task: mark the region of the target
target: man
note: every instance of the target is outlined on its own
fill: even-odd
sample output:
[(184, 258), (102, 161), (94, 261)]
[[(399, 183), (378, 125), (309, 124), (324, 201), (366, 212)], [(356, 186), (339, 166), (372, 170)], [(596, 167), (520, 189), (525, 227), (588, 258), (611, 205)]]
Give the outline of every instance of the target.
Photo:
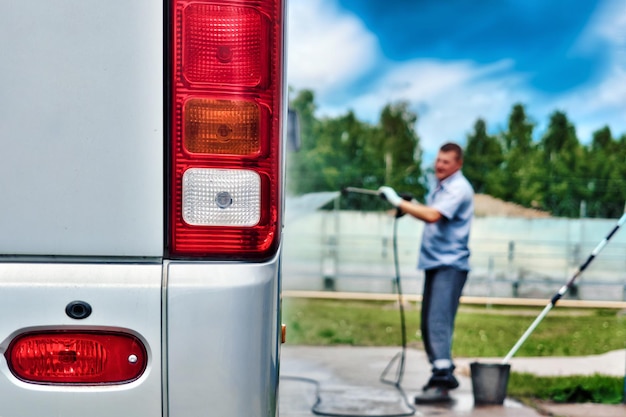
[(403, 199), (390, 187), (380, 187), (379, 192), (394, 206), (420, 220), (425, 222), (418, 264), (418, 268), (425, 270), (425, 276), (421, 316), (421, 328), (425, 349), (432, 367), (432, 374), (422, 393), (415, 397), (415, 403), (441, 402), (450, 401), (448, 390), (457, 388), (459, 384), (453, 374), (454, 367), (451, 356), (451, 346), (454, 323), (460, 297), (468, 275), (470, 254), (468, 244), (471, 221), (473, 216), (473, 189), (462, 173), (463, 153), (459, 145), (452, 143), (445, 143), (439, 150), (435, 164), (436, 187), (427, 198), (427, 205), (407, 201)]

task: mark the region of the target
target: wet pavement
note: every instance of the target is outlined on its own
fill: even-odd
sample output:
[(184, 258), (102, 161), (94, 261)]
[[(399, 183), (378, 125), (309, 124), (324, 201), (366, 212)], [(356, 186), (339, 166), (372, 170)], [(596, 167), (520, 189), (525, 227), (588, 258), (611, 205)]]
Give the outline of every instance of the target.
[[(457, 416), (482, 417), (537, 417), (548, 414), (567, 417), (592, 416), (614, 417), (626, 415), (626, 405), (606, 406), (589, 404), (561, 405), (544, 403), (539, 411), (507, 397), (502, 405), (475, 405), (468, 364), (475, 359), (456, 359), (457, 371), (460, 387), (452, 392), (453, 402), (441, 405), (413, 405), (413, 399), (430, 376), (430, 369), (424, 352), (413, 348), (406, 349), (403, 372), (399, 374), (402, 348), (386, 347), (316, 347), (283, 345), (281, 354), (280, 417), (307, 417), (317, 415), (340, 416), (436, 416), (440, 417)], [(511, 369), (517, 372), (531, 372), (535, 369), (542, 369), (545, 374), (565, 375), (564, 369), (574, 369), (567, 366), (567, 360), (574, 361), (592, 374), (594, 364), (610, 364), (612, 368), (624, 370), (625, 350), (592, 358), (541, 358), (535, 362), (530, 358), (512, 358)], [(399, 389), (394, 383), (400, 379)], [(480, 363), (491, 363), (482, 358)]]

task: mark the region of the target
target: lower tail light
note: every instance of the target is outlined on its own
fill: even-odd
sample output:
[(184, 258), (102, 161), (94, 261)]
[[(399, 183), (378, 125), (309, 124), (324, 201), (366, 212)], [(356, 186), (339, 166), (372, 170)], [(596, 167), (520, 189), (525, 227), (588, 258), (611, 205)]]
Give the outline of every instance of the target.
[(143, 374), (147, 366), (147, 352), (142, 342), (136, 337), (130, 334), (115, 332), (102, 332), (49, 331), (28, 333), (17, 336), (10, 344), (5, 354), (10, 371), (19, 379), (27, 382), (47, 384), (99, 385), (104, 384), (121, 384), (136, 380)]

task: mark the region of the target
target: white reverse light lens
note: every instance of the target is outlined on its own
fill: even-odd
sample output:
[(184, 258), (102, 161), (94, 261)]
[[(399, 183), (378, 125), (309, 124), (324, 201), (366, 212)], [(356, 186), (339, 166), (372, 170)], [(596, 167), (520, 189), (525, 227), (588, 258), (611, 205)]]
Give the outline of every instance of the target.
[(254, 226), (260, 221), (260, 195), (261, 181), (258, 173), (248, 170), (211, 169), (203, 168), (190, 168), (183, 174), (182, 195), (182, 212), (184, 221), (190, 225), (211, 226)]

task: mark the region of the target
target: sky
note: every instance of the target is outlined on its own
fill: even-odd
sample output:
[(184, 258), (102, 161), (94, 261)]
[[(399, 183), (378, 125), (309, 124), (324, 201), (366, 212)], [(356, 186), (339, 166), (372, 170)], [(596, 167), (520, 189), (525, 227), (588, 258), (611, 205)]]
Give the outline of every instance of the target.
[(509, 115), (514, 104), (523, 103), (527, 114), (536, 125), (534, 139), (539, 140), (555, 110), (564, 111), (575, 126), (579, 140), (585, 144), (590, 142), (594, 131), (608, 125), (616, 138), (626, 133), (626, 0), (289, 0), (288, 18), (288, 83), (296, 92), (306, 88), (314, 91), (318, 117), (334, 117), (353, 111), (360, 120), (376, 124), (383, 107), (390, 102), (407, 101), (418, 116), (416, 128), (425, 157), (433, 156), (442, 142), (453, 141), (464, 144), (478, 117), (485, 120), (492, 134), (506, 129)]

